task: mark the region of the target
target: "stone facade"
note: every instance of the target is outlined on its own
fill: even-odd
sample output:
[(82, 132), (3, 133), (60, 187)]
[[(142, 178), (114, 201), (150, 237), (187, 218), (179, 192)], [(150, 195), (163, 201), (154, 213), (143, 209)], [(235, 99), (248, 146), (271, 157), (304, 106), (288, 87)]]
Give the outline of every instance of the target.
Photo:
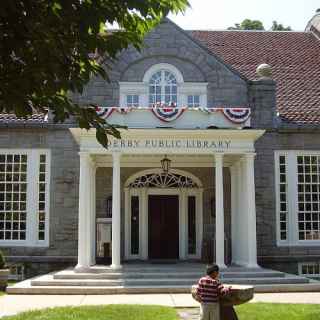
[[(119, 106), (119, 81), (132, 81), (141, 82), (145, 71), (155, 63), (169, 63), (180, 70), (185, 82), (208, 82), (207, 98), (209, 107), (220, 105), (236, 106), (249, 104), (252, 109), (252, 128), (268, 130), (256, 144), (255, 179), (256, 187), (257, 247), (259, 263), (265, 266), (297, 273), (297, 262), (312, 259), (320, 259), (320, 246), (300, 247), (278, 247), (276, 241), (276, 227), (274, 150), (319, 150), (320, 131), (309, 131), (302, 127), (298, 129), (280, 129), (276, 120), (276, 104), (275, 100), (276, 84), (270, 79), (248, 81), (222, 62), (170, 21), (165, 21), (146, 36), (145, 45), (140, 53), (132, 47), (120, 54), (116, 62), (105, 64), (110, 78), (110, 83), (98, 78), (92, 79), (82, 96), (75, 96), (74, 99), (80, 103), (93, 103), (103, 106)], [(57, 266), (74, 265), (77, 257), (79, 185), (79, 162), (78, 147), (67, 126), (56, 126), (51, 124), (44, 128), (38, 127), (30, 128), (0, 127), (0, 148), (47, 148), (51, 150), (50, 212), (50, 244), (48, 248), (8, 247), (1, 248), (11, 261), (35, 263), (31, 269), (38, 268), (44, 272)], [(204, 185), (204, 198), (203, 202), (204, 214), (204, 240), (210, 241), (214, 235), (214, 226), (212, 214), (212, 200), (214, 196), (214, 168), (183, 168), (198, 177)], [(96, 174), (96, 203), (97, 217), (104, 217), (104, 202), (106, 197), (112, 195), (112, 168), (99, 167)], [(226, 237), (230, 238), (231, 231), (230, 204), (231, 193), (229, 168), (224, 169), (225, 191), (225, 215)], [(144, 168), (121, 168), (121, 181), (122, 185), (130, 176)], [(122, 221), (124, 220), (124, 208), (121, 207)], [(33, 270), (28, 274), (35, 274)]]

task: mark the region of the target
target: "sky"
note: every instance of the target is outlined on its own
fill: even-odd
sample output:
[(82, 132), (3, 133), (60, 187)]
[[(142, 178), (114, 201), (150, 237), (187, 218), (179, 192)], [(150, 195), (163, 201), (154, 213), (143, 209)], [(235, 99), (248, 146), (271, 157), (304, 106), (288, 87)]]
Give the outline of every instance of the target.
[(178, 16), (170, 15), (168, 17), (182, 28), (188, 30), (217, 30), (226, 29), (231, 26), (242, 21), (247, 18), (249, 19), (262, 21), (266, 30), (271, 29), (273, 19), (285, 26), (290, 26), (295, 31), (303, 31), (309, 21), (315, 13), (316, 9), (320, 8), (320, 0), (189, 0), (191, 7), (185, 13), (185, 15), (179, 14)]

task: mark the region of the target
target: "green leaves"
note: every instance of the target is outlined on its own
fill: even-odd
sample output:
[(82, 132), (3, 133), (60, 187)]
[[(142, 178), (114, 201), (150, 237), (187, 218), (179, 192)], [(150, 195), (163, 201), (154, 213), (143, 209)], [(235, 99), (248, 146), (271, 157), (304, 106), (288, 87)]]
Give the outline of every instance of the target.
[[(5, 0), (1, 1), (0, 19), (0, 112), (14, 113), (21, 118), (30, 115), (34, 112), (45, 112), (49, 107), (54, 116), (54, 121), (61, 122), (72, 116), (77, 120), (80, 127), (88, 129), (92, 127), (97, 128), (97, 139), (102, 145), (107, 146), (108, 134), (119, 137), (119, 130), (98, 117), (93, 107), (87, 106), (79, 106), (71, 101), (68, 97), (67, 92), (82, 93), (84, 87), (93, 76), (100, 76), (108, 80), (107, 72), (97, 63), (97, 58), (103, 56), (107, 58), (116, 59), (118, 53), (130, 45), (140, 49), (144, 35), (171, 11), (177, 13), (183, 11), (188, 4), (187, 0), (73, 0), (37, 0), (33, 1), (23, 0), (16, 1)], [(120, 25), (120, 30), (108, 32), (106, 23)]]

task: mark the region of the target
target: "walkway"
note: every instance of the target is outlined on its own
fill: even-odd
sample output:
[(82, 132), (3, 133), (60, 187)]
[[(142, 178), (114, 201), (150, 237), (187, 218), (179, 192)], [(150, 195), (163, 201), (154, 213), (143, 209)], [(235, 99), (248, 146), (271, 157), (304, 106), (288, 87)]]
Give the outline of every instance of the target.
[[(8, 295), (0, 296), (0, 316), (16, 314), (17, 313), (34, 309), (40, 309), (52, 307), (71, 306), (93, 305), (112, 304), (133, 304), (160, 305), (169, 306), (177, 308), (183, 308), (197, 307), (200, 305), (192, 299), (190, 294), (135, 294), (130, 295), (63, 295)], [(252, 302), (292, 303), (307, 303), (320, 304), (320, 292), (309, 292), (305, 293), (276, 293), (256, 294)], [(189, 309), (196, 316), (198, 309)], [(185, 318), (183, 310), (181, 316)]]

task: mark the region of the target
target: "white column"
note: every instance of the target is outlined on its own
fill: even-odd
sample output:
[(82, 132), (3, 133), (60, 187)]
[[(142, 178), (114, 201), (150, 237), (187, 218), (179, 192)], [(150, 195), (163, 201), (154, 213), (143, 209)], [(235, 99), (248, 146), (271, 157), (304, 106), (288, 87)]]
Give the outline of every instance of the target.
[(188, 246), (188, 229), (187, 227), (189, 222), (187, 216), (188, 218), (188, 202), (187, 204), (188, 199), (185, 188), (180, 192), (179, 201), (179, 253), (179, 259), (181, 260), (185, 260), (188, 254), (187, 250)]
[(259, 267), (257, 263), (256, 230), (256, 217), (255, 194), (254, 169), (254, 160), (255, 154), (245, 154), (245, 172), (247, 185), (246, 196), (247, 211), (248, 239), (247, 237), (248, 242), (247, 244), (248, 256), (247, 267), (254, 268)]
[(215, 156), (215, 186), (216, 202), (215, 200), (216, 206), (216, 220), (215, 224), (216, 224), (215, 246), (216, 260), (216, 264), (221, 268), (227, 268), (224, 261), (225, 255), (224, 240), (225, 236), (224, 231), (224, 205), (223, 200), (224, 202), (223, 187), (223, 154), (218, 154), (218, 152)]
[(116, 152), (112, 153), (113, 161), (113, 173), (112, 196), (112, 262), (111, 267), (115, 269), (121, 268), (120, 260), (121, 236), (120, 238), (121, 231), (120, 202), (121, 204), (120, 183), (120, 160), (121, 154)]
[(92, 165), (90, 155), (87, 153), (80, 153), (80, 170), (79, 193), (79, 210), (78, 233), (78, 263), (75, 269), (80, 271), (89, 268), (91, 263), (91, 229), (91, 220), (92, 202), (90, 190), (91, 173), (92, 173), (91, 167)]
[(90, 183), (91, 183), (90, 187), (91, 201), (91, 207), (92, 205), (91, 214), (91, 265), (94, 265), (96, 262), (96, 169), (95, 165), (91, 165), (91, 174), (90, 172), (91, 179)]

